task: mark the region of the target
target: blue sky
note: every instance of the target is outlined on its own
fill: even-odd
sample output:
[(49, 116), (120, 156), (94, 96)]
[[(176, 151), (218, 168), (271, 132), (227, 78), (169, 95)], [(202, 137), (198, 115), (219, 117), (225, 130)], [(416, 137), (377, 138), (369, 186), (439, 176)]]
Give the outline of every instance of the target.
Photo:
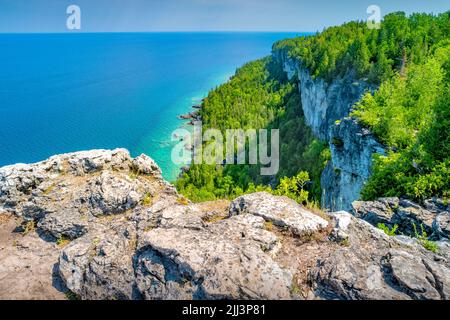
[(418, 12), (431, 12), (438, 13), (450, 9), (449, 0), (287, 0), (0, 0), (0, 32), (66, 32), (66, 7), (72, 3), (80, 6), (82, 13), (82, 32), (124, 32), (147, 31), (316, 31), (328, 26), (341, 24), (346, 21), (367, 18), (366, 9), (369, 5), (375, 4), (379, 6), (383, 15), (393, 11)]

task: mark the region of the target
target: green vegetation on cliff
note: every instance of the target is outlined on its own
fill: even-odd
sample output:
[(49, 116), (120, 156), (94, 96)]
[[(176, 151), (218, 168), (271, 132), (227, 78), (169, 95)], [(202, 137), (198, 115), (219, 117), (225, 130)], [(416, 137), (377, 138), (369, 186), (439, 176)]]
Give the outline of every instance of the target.
[[(247, 193), (264, 190), (269, 191), (278, 184), (279, 179), (286, 176), (295, 177), (300, 171), (307, 171), (311, 184), (299, 186), (309, 190), (310, 199), (319, 200), (320, 196), (320, 175), (329, 156), (326, 144), (314, 139), (312, 132), (305, 124), (298, 94), (297, 85), (288, 81), (281, 69), (271, 58), (267, 57), (247, 64), (238, 70), (232, 79), (209, 93), (200, 112), (203, 123), (203, 129), (213, 128), (221, 130), (224, 134), (226, 129), (280, 129), (280, 171), (276, 177), (260, 176), (260, 166), (254, 165), (221, 165), (193, 164), (178, 180), (176, 184), (178, 191), (194, 201), (212, 200), (218, 198), (231, 198)], [(293, 196), (298, 190), (297, 180), (293, 179), (283, 181), (291, 184), (292, 196), (299, 200), (298, 195)], [(282, 186), (276, 192), (282, 195)], [(304, 192), (301, 199), (305, 201)]]
[(338, 27), (332, 27), (313, 37), (303, 37), (280, 41), (274, 45), (274, 50), (283, 51), (291, 58), (296, 59), (316, 77), (330, 80), (351, 71), (356, 72), (356, 76), (380, 87), (373, 93), (367, 93), (356, 106), (352, 115), (360, 120), (362, 125), (370, 128), (376, 136), (389, 150), (387, 156), (375, 156), (372, 176), (363, 190), (362, 195), (365, 201), (384, 196), (400, 196), (420, 200), (434, 196), (450, 196), (450, 114), (449, 87), (450, 27), (449, 12), (438, 15), (424, 14), (413, 14), (408, 17), (402, 12), (386, 15), (380, 29), (369, 30), (364, 22), (350, 22)]
[(412, 64), (406, 67), (405, 76), (398, 74), (383, 83), (375, 94), (367, 93), (357, 105), (353, 115), (359, 118), (362, 124), (370, 128), (381, 142), (390, 148), (387, 156), (376, 156), (373, 168), (373, 175), (363, 190), (363, 199), (371, 199), (382, 196), (405, 196), (418, 200), (423, 200), (432, 196), (448, 197), (450, 192), (450, 69), (450, 40), (437, 45), (433, 52), (423, 64)]
[(414, 14), (407, 18), (403, 12), (386, 15), (379, 29), (369, 29), (365, 22), (351, 22), (335, 27), (331, 27), (312, 37), (301, 37), (279, 41), (274, 46), (274, 50), (287, 50), (290, 57), (301, 61), (303, 66), (307, 68), (314, 77), (319, 77), (329, 80), (343, 75), (350, 70), (356, 71), (358, 76), (374, 84), (378, 84), (392, 77), (395, 70), (401, 70), (408, 63), (420, 64), (426, 61), (430, 49), (450, 34), (449, 12), (435, 16), (428, 14)]

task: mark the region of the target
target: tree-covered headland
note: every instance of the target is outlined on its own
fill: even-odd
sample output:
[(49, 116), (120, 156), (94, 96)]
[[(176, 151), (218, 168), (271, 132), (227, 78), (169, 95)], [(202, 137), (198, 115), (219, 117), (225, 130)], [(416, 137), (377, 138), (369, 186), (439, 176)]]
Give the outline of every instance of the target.
[[(450, 32), (449, 11), (438, 15), (426, 14), (413, 14), (409, 16), (400, 12), (386, 15), (379, 29), (369, 29), (365, 22), (350, 22), (338, 27), (331, 27), (316, 35), (284, 40), (274, 44), (273, 50), (285, 50), (291, 58), (296, 59), (309, 70), (314, 78), (322, 78), (329, 82), (350, 72), (356, 74), (357, 78), (374, 85), (378, 89), (373, 92), (367, 92), (355, 106), (351, 115), (359, 120), (362, 125), (369, 128), (388, 151), (387, 156), (375, 156), (373, 174), (362, 192), (363, 198), (367, 200), (385, 196), (400, 196), (420, 200), (433, 196), (449, 197), (450, 193), (450, 100), (449, 96), (450, 62)], [(211, 91), (204, 101), (200, 114), (205, 128), (227, 129), (274, 128), (280, 129), (280, 171), (276, 177), (266, 177), (259, 175), (259, 166), (241, 165), (192, 165), (178, 180), (176, 184), (179, 191), (194, 201), (210, 200), (220, 198), (231, 198), (247, 192), (266, 190), (290, 196), (300, 202), (320, 201), (320, 175), (330, 156), (327, 143), (316, 139), (305, 123), (297, 84), (293, 81), (288, 81), (281, 68), (271, 56), (248, 64), (238, 70), (230, 81)]]

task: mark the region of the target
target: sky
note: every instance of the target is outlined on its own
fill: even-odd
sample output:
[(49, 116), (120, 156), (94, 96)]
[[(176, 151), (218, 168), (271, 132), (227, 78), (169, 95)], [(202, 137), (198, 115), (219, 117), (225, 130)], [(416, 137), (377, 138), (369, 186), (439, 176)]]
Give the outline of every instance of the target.
[(81, 10), (81, 30), (75, 32), (147, 32), (196, 31), (291, 31), (295, 32), (310, 31), (320, 31), (326, 27), (352, 20), (366, 20), (369, 15), (366, 11), (368, 6), (374, 4), (380, 7), (382, 15), (395, 11), (440, 13), (450, 9), (449, 0), (254, 0), (0, 0), (0, 33), (19, 32), (74, 32), (66, 29), (67, 15), (66, 10), (69, 5), (78, 5)]

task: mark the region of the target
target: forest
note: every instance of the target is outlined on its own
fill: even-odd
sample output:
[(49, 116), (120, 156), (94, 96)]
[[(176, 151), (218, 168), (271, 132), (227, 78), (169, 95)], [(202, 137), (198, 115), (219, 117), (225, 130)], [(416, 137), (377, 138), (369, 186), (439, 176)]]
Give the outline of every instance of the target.
[(301, 37), (283, 40), (274, 44), (273, 50), (283, 49), (288, 51), (290, 57), (299, 60), (303, 66), (307, 68), (314, 77), (319, 77), (329, 81), (342, 76), (348, 71), (356, 71), (359, 77), (371, 83), (380, 85), (383, 81), (390, 79), (397, 72), (404, 73), (407, 64), (421, 64), (426, 61), (430, 52), (444, 40), (449, 38), (450, 31), (449, 12), (443, 13), (436, 16), (431, 14), (418, 13), (407, 16), (402, 11), (386, 15), (382, 21), (380, 29), (369, 29), (364, 21), (354, 21), (326, 29), (322, 32), (310, 37)]
[[(302, 201), (310, 200), (320, 201), (320, 175), (329, 157), (329, 151), (326, 143), (316, 140), (304, 121), (296, 82), (289, 82), (279, 66), (270, 56), (259, 60), (249, 63), (237, 70), (236, 75), (228, 82), (211, 91), (204, 101), (200, 113), (203, 123), (203, 129), (216, 128), (224, 132), (228, 129), (273, 129), (280, 129), (280, 170), (276, 177), (266, 177), (260, 175), (260, 167), (256, 165), (223, 165), (192, 164), (187, 172), (184, 172), (176, 182), (177, 190), (193, 201), (201, 201), (212, 200), (219, 198), (232, 198), (247, 193), (264, 190), (281, 194), (288, 194), (292, 197), (301, 197)], [(298, 175), (304, 181), (303, 188), (299, 188)]]
[[(331, 81), (351, 72), (360, 80), (375, 86), (376, 90), (368, 91), (354, 107), (351, 116), (357, 118), (362, 126), (368, 127), (388, 151), (386, 156), (375, 156), (373, 174), (361, 193), (364, 200), (369, 200), (385, 196), (401, 196), (421, 201), (432, 196), (448, 197), (450, 188), (450, 110), (449, 106), (450, 52), (450, 31), (449, 12), (438, 15), (426, 14), (413, 14), (407, 17), (402, 11), (385, 16), (380, 29), (369, 29), (363, 21), (350, 22), (340, 26), (329, 28), (313, 36), (282, 40), (274, 44), (273, 51), (285, 50), (289, 57), (298, 60), (314, 77)], [(193, 165), (181, 175), (176, 184), (179, 191), (193, 201), (200, 201), (234, 197), (249, 192), (264, 190), (289, 196), (302, 203), (317, 204), (321, 197), (320, 175), (331, 155), (327, 143), (316, 139), (304, 121), (299, 93), (295, 81), (288, 81), (281, 68), (271, 57), (245, 64), (230, 81), (210, 92), (203, 104), (201, 112), (204, 127), (224, 130), (230, 128), (279, 128), (281, 140), (280, 155), (280, 171), (276, 177), (261, 177), (257, 166), (235, 165)]]

